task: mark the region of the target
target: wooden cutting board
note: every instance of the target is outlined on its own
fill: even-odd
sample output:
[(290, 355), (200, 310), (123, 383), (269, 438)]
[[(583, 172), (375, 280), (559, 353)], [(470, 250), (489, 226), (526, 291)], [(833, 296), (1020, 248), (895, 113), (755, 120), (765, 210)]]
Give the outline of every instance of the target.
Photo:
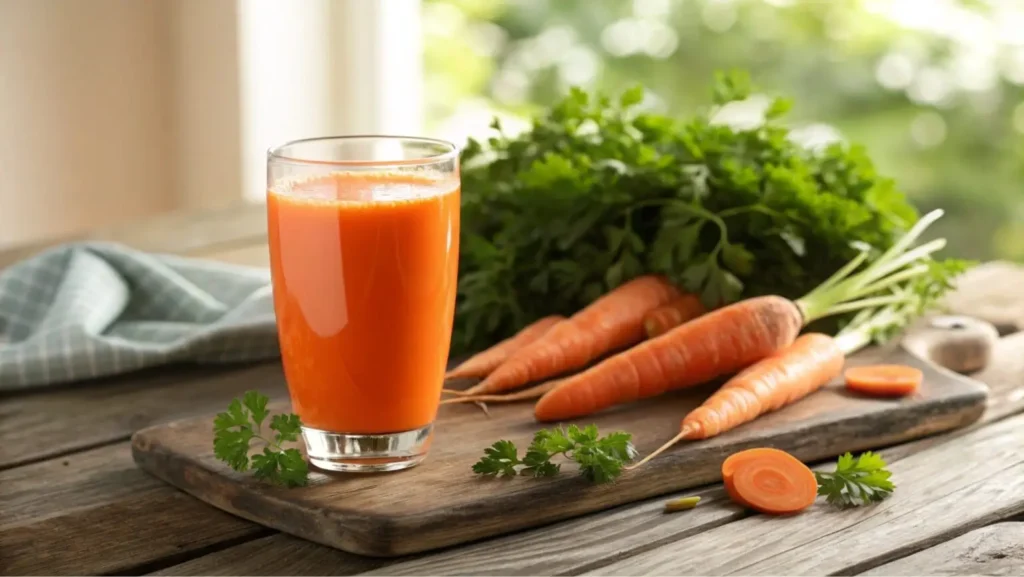
[[(609, 485), (590, 485), (575, 474), (574, 464), (565, 466), (562, 474), (553, 478), (480, 479), (470, 469), (492, 442), (508, 438), (524, 449), (541, 425), (533, 421), (531, 403), (491, 407), (490, 419), (473, 405), (447, 405), (440, 410), (430, 454), (421, 465), (398, 473), (346, 474), (312, 471), (310, 487), (287, 489), (264, 485), (212, 458), (212, 415), (165, 424), (138, 431), (133, 437), (133, 456), (138, 465), (148, 472), (221, 509), (275, 529), (357, 554), (388, 557), (435, 549), (544, 524), (720, 480), (720, 463), (732, 452), (760, 445), (782, 448), (809, 463), (847, 452), (878, 448), (966, 425), (983, 414), (987, 389), (985, 385), (930, 363), (902, 348), (887, 351), (871, 350), (850, 359), (849, 365), (883, 360), (921, 367), (925, 375), (923, 387), (913, 397), (896, 400), (870, 399), (846, 394), (839, 381), (789, 407), (713, 439), (681, 445)], [(597, 425), (603, 434), (615, 430), (630, 431), (642, 456), (676, 434), (682, 415), (702, 402), (714, 387), (703, 387), (623, 407), (575, 423)], [(287, 403), (276, 403), (274, 411), (290, 410)], [(928, 339), (941, 338), (932, 332)]]

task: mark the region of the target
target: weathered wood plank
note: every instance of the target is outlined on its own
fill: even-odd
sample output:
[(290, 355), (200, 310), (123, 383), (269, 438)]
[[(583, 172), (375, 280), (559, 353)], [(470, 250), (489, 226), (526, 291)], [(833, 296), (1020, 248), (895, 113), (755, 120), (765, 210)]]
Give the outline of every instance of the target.
[(857, 573), (940, 543), (977, 528), (1024, 511), (1024, 454), (1020, 450), (1020, 430), (1024, 425), (1024, 416), (1016, 416), (891, 463), (896, 490), (891, 498), (873, 506), (841, 511), (821, 503), (799, 515), (787, 518), (756, 515), (634, 556), (595, 570), (592, 574), (613, 575), (690, 574), (796, 575)]
[(861, 575), (893, 576), (942, 575), (1024, 575), (1024, 522), (1000, 523), (972, 531), (954, 539), (896, 561), (882, 565)]
[[(389, 476), (342, 476), (312, 475), (310, 486), (281, 492), (235, 473), (213, 458), (210, 415), (142, 429), (133, 436), (134, 457), (141, 467), (196, 496), (227, 511), (301, 537), (360, 554), (387, 557), (421, 552), (549, 523), (717, 481), (722, 460), (730, 453), (752, 446), (779, 446), (806, 460), (820, 459), (961, 427), (977, 419), (984, 410), (985, 386), (951, 373), (943, 373), (899, 349), (886, 360), (920, 367), (926, 379), (916, 395), (896, 402), (846, 394), (838, 382), (797, 403), (711, 439), (681, 445), (646, 465), (642, 473), (625, 474), (615, 485), (591, 485), (575, 476), (564, 475), (531, 483), (478, 479), (470, 471), (485, 446), (502, 437), (525, 446), (538, 428), (530, 403), (491, 407), (491, 418), (484, 418), (474, 406), (447, 405), (438, 414), (430, 458), (412, 470)], [(574, 421), (577, 425), (595, 424), (600, 430), (629, 430), (640, 453), (651, 451), (677, 432), (679, 417), (705, 400), (708, 387), (683, 391)], [(425, 487), (445, 485), (445, 492), (432, 494)], [(565, 491), (575, 492), (580, 498), (566, 501)]]
[[(702, 495), (702, 501), (695, 510), (674, 515), (657, 515), (667, 497), (552, 525), (520, 534), (492, 539), (468, 546), (403, 560), (378, 571), (371, 571), (366, 574), (394, 575), (437, 574), (574, 574), (603, 566), (664, 544), (676, 543), (685, 537), (749, 515), (726, 499), (720, 485), (697, 492), (687, 492), (686, 495)], [(883, 451), (890, 464), (926, 448), (960, 436), (958, 432), (895, 446)], [(1008, 357), (999, 357), (999, 362), (992, 366), (986, 377), (997, 383), (1005, 382), (995, 376), (1011, 364)], [(984, 415), (990, 422), (1008, 415), (1004, 409)], [(1016, 336), (1018, 354), (1024, 353), (1024, 334)], [(835, 466), (830, 462), (817, 466), (822, 470), (830, 470)], [(695, 574), (707, 574), (699, 567)]]
[[(721, 488), (712, 488), (696, 493), (706, 497), (695, 511), (670, 515), (658, 515), (664, 499), (656, 499), (547, 526), (527, 532), (482, 541), (476, 544), (412, 558), (404, 558), (377, 573), (384, 574), (492, 574), (565, 574), (577, 572), (665, 543), (672, 542), (690, 533), (741, 517), (745, 514), (721, 496)], [(1000, 339), (989, 368), (973, 376), (990, 387), (989, 409), (981, 419), (988, 423), (1021, 411), (1024, 405), (1024, 333)], [(890, 462), (956, 436), (951, 434), (926, 439), (890, 448), (883, 452)], [(228, 550), (217, 556), (223, 560), (225, 572), (243, 574), (252, 572), (251, 565), (244, 562), (244, 557), (231, 555)], [(267, 538), (282, 555), (289, 555), (298, 546), (293, 538), (281, 535)], [(326, 564), (337, 552), (330, 547), (301, 548), (314, 559), (325, 559)]]
[(964, 428), (942, 435), (928, 437), (885, 449), (886, 458), (899, 458), (948, 441), (959, 436), (965, 435), (999, 420), (1024, 412), (1024, 331), (1003, 337), (996, 342), (991, 361), (985, 369), (971, 376), (990, 387), (985, 412), (980, 419)]
[(102, 240), (122, 243), (140, 250), (178, 254), (200, 254), (218, 247), (228, 248), (266, 242), (266, 224), (265, 207), (260, 203), (245, 202), (229, 208), (211, 211), (178, 211), (128, 224), (96, 230), (88, 233), (57, 238), (7, 249), (0, 251), (0, 269), (50, 247), (68, 242), (86, 240)]
[(221, 367), (163, 367), (110, 379), (76, 383), (35, 393), (6, 396), (0, 400), (0, 437), (5, 441), (0, 446), (0, 469), (78, 450), (127, 439), (139, 428), (180, 417), (222, 410), (234, 398), (252, 387), (276, 398), (285, 398), (286, 394), (278, 363), (273, 362), (256, 365)]
[[(374, 575), (424, 575), (447, 574), (482, 575), (511, 575), (573, 574), (595, 567), (729, 523), (749, 514), (728, 500), (720, 486), (671, 495), (531, 530), (415, 558), (407, 558), (400, 562), (365, 574)], [(701, 504), (692, 511), (663, 514), (664, 502), (678, 496), (701, 496)]]
[(260, 241), (247, 245), (228, 248), (222, 248), (214, 247), (209, 250), (199, 253), (194, 254), (194, 256), (233, 264), (249, 266), (268, 267), (270, 258), (269, 252), (269, 248), (266, 242)]
[(990, 390), (986, 411), (983, 420), (988, 421), (997, 420), (1024, 410), (1024, 332), (1003, 337), (995, 344), (992, 360), (984, 370), (974, 374), (972, 377), (987, 384)]
[(251, 541), (154, 572), (154, 575), (288, 575), (300, 576), (339, 575), (352, 575), (387, 565), (386, 560), (357, 556), (287, 535), (279, 533)]
[(4, 574), (92, 574), (129, 571), (156, 563), (169, 563), (198, 554), (210, 547), (267, 534), (267, 529), (222, 512), (170, 487), (136, 468), (127, 443), (110, 446), (0, 472), (0, 571)]
[(1024, 300), (1019, 289), (1024, 283), (1024, 266), (1014, 263), (1002, 261), (994, 261), (977, 265), (957, 280), (957, 290), (946, 296), (946, 302), (953, 312), (982, 319), (991, 323), (1003, 334), (1007, 334), (1024, 330)]
[[(357, 556), (283, 534), (277, 534), (243, 544), (155, 572), (161, 575), (221, 574), (226, 575), (276, 575), (378, 574), (387, 575), (461, 574), (483, 575), (518, 574), (565, 574), (614, 561), (620, 557), (673, 541), (742, 517), (748, 514), (727, 500), (720, 487), (684, 493), (702, 497), (701, 507), (688, 513), (662, 514), (664, 502), (675, 496), (669, 496), (500, 538), (488, 540), (435, 554), (406, 558), (397, 564), (392, 560)], [(571, 539), (572, 547), (567, 547), (565, 539)]]

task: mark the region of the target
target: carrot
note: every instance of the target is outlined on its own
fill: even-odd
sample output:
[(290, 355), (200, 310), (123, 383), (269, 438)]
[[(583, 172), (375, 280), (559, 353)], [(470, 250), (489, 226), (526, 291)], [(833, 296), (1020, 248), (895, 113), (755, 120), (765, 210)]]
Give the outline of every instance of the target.
[(684, 418), (683, 425), (691, 433), (685, 438), (702, 439), (720, 434), (752, 420), (763, 414), (777, 410), (809, 395), (840, 375), (846, 356), (832, 337), (818, 333), (809, 333), (799, 336), (794, 343), (746, 369), (731, 379), (700, 406)]
[[(853, 274), (868, 257), (866, 251), (860, 254), (814, 290), (796, 301), (777, 296), (755, 297), (717, 309), (564, 379), (561, 384), (543, 396), (535, 405), (535, 418), (540, 421), (552, 421), (584, 416), (617, 404), (636, 400), (695, 385), (739, 371), (792, 343), (802, 327), (816, 320), (836, 314), (885, 306), (906, 306), (919, 301), (919, 297), (906, 290), (893, 292), (894, 287), (931, 272), (929, 265), (921, 261), (946, 245), (942, 238), (907, 251), (908, 247), (942, 211), (934, 211), (924, 217), (886, 252), (857, 274)], [(788, 393), (777, 393), (781, 397), (790, 397)]]
[(849, 368), (844, 374), (847, 390), (872, 396), (887, 397), (897, 397), (904, 396), (914, 393), (923, 381), (923, 373), (919, 369), (903, 365), (869, 365)]
[[(551, 315), (540, 319), (528, 325), (514, 335), (489, 348), (474, 355), (447, 373), (444, 379), (479, 378), (484, 378), (500, 365), (514, 352), (535, 341), (560, 321), (565, 320), (565, 316), (557, 315)], [(465, 391), (457, 391), (445, 390), (451, 392), (463, 393)]]
[(799, 337), (791, 345), (780, 350), (744, 370), (729, 380), (700, 406), (692, 411), (683, 419), (680, 433), (649, 455), (628, 469), (638, 468), (681, 440), (697, 440), (712, 437), (755, 419), (761, 415), (776, 410), (805, 397), (841, 374), (845, 353), (831, 336), (817, 333), (809, 333)]
[(647, 312), (671, 301), (681, 293), (663, 276), (645, 275), (620, 285), (569, 318), (553, 327), (539, 339), (519, 350), (480, 383), (465, 392), (470, 395), (497, 393), (583, 367), (604, 354), (639, 342), (644, 339), (643, 317)]
[(764, 358), (793, 341), (801, 328), (801, 313), (791, 301), (780, 297), (766, 296), (745, 300), (716, 310), (675, 328), (661, 336), (650, 339), (620, 354), (611, 357), (584, 371), (565, 378), (560, 385), (543, 396), (535, 406), (535, 418), (540, 421), (552, 421), (583, 416), (617, 404), (654, 396), (669, 391), (697, 385), (740, 370)]
[(666, 332), (672, 328), (698, 317), (707, 311), (697, 295), (688, 293), (682, 295), (668, 304), (657, 308), (647, 313), (644, 317), (644, 328), (648, 337), (655, 337)]
[(811, 469), (790, 454), (780, 451), (768, 451), (752, 449), (756, 453), (738, 459), (733, 473), (726, 482), (727, 490), (730, 496), (735, 495), (737, 504), (768, 514), (790, 514), (802, 511), (813, 504), (817, 496), (817, 481)]
[(769, 448), (755, 448), (734, 453), (724, 460), (721, 469), (723, 482), (727, 493), (732, 501), (745, 507), (750, 505), (743, 501), (742, 497), (736, 493), (732, 482), (732, 478), (736, 470), (743, 462), (760, 455), (764, 453), (776, 453), (787, 454), (779, 449)]

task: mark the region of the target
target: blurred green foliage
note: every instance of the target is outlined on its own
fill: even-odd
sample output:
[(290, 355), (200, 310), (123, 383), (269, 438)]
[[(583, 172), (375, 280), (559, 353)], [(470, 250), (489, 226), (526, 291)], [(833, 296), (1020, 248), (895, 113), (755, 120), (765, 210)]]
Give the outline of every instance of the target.
[(682, 117), (711, 100), (706, 88), (715, 71), (743, 67), (764, 90), (794, 99), (792, 121), (809, 138), (831, 134), (865, 145), (881, 172), (893, 176), (921, 212), (940, 207), (948, 212), (931, 233), (949, 238), (948, 256), (976, 259), (1005, 258), (1024, 261), (1024, 1), (1007, 0), (631, 0), (423, 0), (429, 128), (449, 134), (487, 135), (483, 111), (521, 117), (551, 104), (572, 85), (614, 94), (638, 82), (652, 95), (643, 105)]

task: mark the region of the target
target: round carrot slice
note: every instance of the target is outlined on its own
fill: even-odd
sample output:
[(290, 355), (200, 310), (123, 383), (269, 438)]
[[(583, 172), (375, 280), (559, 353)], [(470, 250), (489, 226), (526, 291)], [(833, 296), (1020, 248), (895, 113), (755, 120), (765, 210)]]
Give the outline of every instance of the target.
[(882, 397), (900, 397), (914, 393), (919, 387), (923, 380), (923, 373), (918, 369), (903, 365), (868, 365), (848, 368), (844, 373), (846, 384), (848, 390), (868, 395)]
[(761, 455), (770, 454), (778, 454), (789, 455), (783, 451), (777, 449), (764, 447), (766, 448), (756, 448), (740, 451), (731, 455), (724, 460), (721, 469), (723, 481), (727, 493), (732, 501), (744, 507), (749, 507), (749, 504), (743, 502), (733, 489), (731, 481), (736, 469), (744, 462)]
[(778, 449), (766, 447), (743, 450), (733, 454), (726, 458), (722, 465), (722, 471), (723, 479), (731, 477), (734, 473), (737, 467), (745, 461), (752, 458), (767, 455), (771, 456), (775, 455), (793, 458), (790, 454), (784, 451)]
[(803, 510), (813, 504), (817, 496), (817, 481), (812, 471), (798, 459), (782, 451), (769, 451), (759, 450), (758, 453), (737, 459), (726, 487), (731, 496), (735, 495), (738, 503), (763, 513), (772, 514), (792, 514)]

